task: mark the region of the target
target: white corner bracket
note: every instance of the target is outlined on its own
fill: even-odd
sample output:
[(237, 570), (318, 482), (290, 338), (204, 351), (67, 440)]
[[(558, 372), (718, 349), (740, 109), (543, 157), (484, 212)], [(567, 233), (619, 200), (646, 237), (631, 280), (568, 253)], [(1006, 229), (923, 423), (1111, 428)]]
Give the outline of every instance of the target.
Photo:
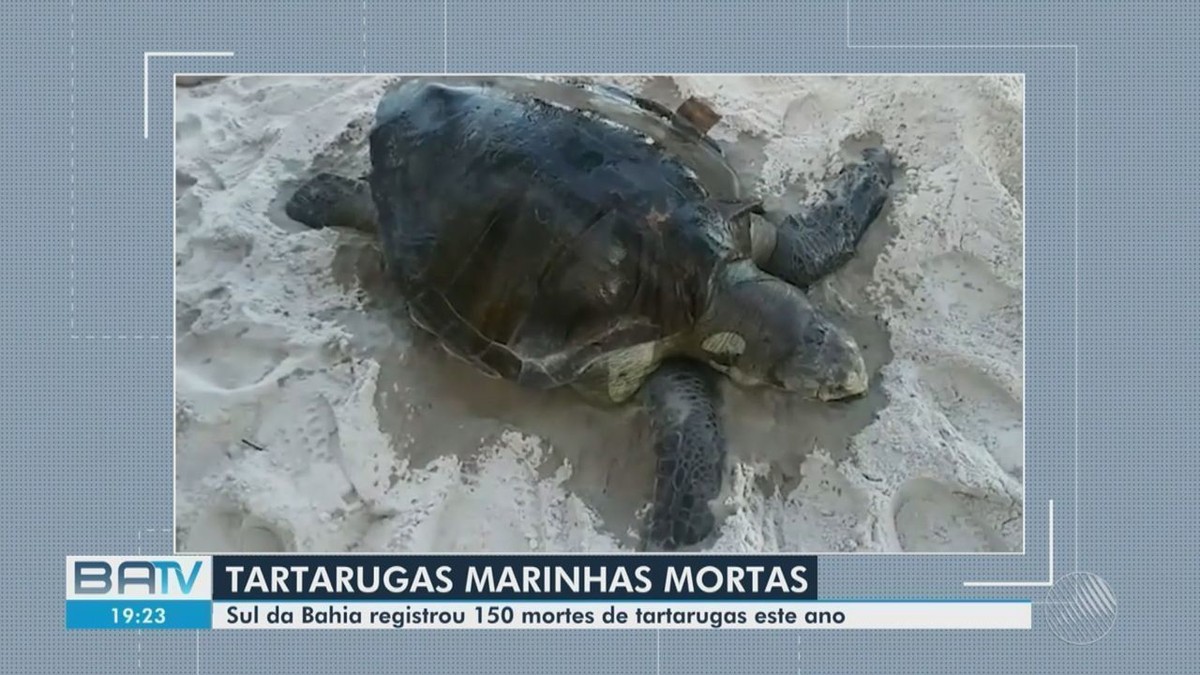
[(207, 52), (165, 51), (145, 51), (143, 55), (143, 134), (145, 139), (149, 139), (149, 61), (151, 57), (229, 57), (234, 55), (233, 51)]
[(1052, 587), (1054, 582), (1054, 501), (1049, 499), (1048, 506), (1048, 577), (1046, 581), (963, 581), (963, 585), (967, 587)]

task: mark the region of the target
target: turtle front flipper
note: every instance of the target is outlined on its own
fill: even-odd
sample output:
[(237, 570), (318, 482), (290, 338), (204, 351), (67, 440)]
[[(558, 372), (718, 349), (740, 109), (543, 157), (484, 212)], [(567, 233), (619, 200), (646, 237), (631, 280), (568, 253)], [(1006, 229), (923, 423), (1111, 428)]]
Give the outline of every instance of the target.
[(301, 185), (286, 204), (285, 211), (289, 217), (311, 228), (342, 227), (373, 234), (378, 230), (378, 219), (369, 184), (364, 180), (349, 178), (329, 173), (321, 173)]
[(643, 405), (647, 409), (657, 462), (653, 509), (650, 517), (649, 543), (666, 551), (698, 543), (712, 533), (716, 520), (709, 504), (720, 492), (724, 471), (726, 447), (719, 411), (720, 396), (715, 373), (700, 362), (677, 359), (664, 361), (646, 381), (642, 390)]
[(876, 219), (887, 200), (895, 169), (894, 158), (888, 150), (876, 147), (863, 150), (861, 163), (846, 167), (834, 181), (824, 189), (823, 198), (786, 217), (778, 226), (774, 249), (760, 265), (763, 270), (801, 288), (806, 288), (847, 262), (853, 255), (866, 230)]

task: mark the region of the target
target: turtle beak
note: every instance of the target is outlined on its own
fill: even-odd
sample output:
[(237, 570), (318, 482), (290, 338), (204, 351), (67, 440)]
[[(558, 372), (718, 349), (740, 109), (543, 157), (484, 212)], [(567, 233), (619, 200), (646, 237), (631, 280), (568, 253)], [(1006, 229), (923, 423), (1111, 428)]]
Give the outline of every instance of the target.
[(820, 400), (827, 401), (834, 401), (848, 399), (860, 396), (868, 390), (869, 380), (865, 364), (860, 354), (854, 352), (839, 377), (831, 378), (829, 382), (818, 389), (817, 395)]
[(799, 354), (789, 358), (777, 372), (778, 381), (783, 390), (803, 393), (821, 401), (835, 401), (859, 396), (867, 391), (869, 384), (869, 379), (864, 361), (857, 350), (842, 349), (835, 362), (827, 356), (823, 358), (815, 358), (809, 355)]
[(869, 378), (863, 361), (860, 356), (856, 356), (854, 365), (848, 370), (840, 383), (823, 387), (819, 394), (821, 400), (832, 401), (846, 399), (860, 396), (868, 390), (869, 384)]

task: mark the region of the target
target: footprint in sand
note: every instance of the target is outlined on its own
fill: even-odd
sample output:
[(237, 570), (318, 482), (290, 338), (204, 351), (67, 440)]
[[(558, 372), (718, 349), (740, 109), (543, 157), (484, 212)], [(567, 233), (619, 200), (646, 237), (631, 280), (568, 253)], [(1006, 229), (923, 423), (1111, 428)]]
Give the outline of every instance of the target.
[[(176, 349), (179, 362), (190, 364), (185, 368), (179, 368), (180, 390), (198, 394), (219, 393), (247, 395), (272, 389), (313, 361), (317, 353), (317, 347), (288, 345), (284, 329), (269, 325), (232, 322), (213, 329), (200, 332), (189, 329), (180, 333)], [(226, 353), (230, 344), (238, 345), (238, 359), (227, 358)], [(185, 310), (184, 318), (197, 316), (196, 312)]]
[(1020, 304), (1020, 290), (1008, 287), (994, 275), (986, 262), (966, 251), (953, 251), (928, 260), (921, 266), (922, 284), (922, 295), (931, 308), (958, 320), (988, 323), (995, 313)]
[[(206, 505), (184, 535), (187, 550), (278, 551), (296, 550), (307, 546), (304, 521), (316, 513), (339, 519), (362, 501), (348, 475), (335, 410), (323, 395), (314, 391), (312, 383), (300, 380), (291, 382), (282, 390), (280, 404), (269, 409), (256, 430), (248, 430), (259, 449), (244, 450), (243, 464), (231, 469), (230, 477), (221, 483), (220, 497)], [(265, 477), (264, 464), (288, 476), (285, 482), (277, 483)]]
[(322, 459), (326, 460), (333, 459), (339, 451), (340, 445), (335, 415), (332, 407), (322, 395), (301, 391), (286, 393), (284, 401), (267, 412), (258, 430), (258, 437), (263, 443), (288, 448), (287, 456), (298, 458), (303, 461)]
[(1019, 550), (1021, 543), (1021, 526), (1022, 512), (1020, 506), (996, 495), (978, 495), (961, 488), (929, 478), (915, 478), (901, 485), (893, 501), (894, 524), (901, 548), (906, 552), (960, 552), (964, 551), (1007, 552)]
[(292, 540), (292, 535), (278, 532), (273, 526), (241, 509), (215, 509), (199, 517), (187, 532), (180, 548), (189, 551), (234, 551), (248, 553), (260, 553), (283, 552), (293, 549), (284, 542)]
[(963, 437), (987, 449), (1004, 471), (1020, 480), (1023, 472), (1023, 423), (1021, 404), (985, 373), (968, 367), (951, 363), (926, 366), (923, 370), (923, 381), (949, 423), (955, 427)]
[[(981, 368), (973, 367), (969, 359), (951, 360), (941, 359), (923, 367), (922, 380), (949, 423), (965, 438), (987, 449), (1004, 471), (1020, 479), (1023, 472), (1023, 414), (1021, 402), (1004, 383)], [(947, 319), (971, 326), (975, 333), (985, 333), (991, 330), (1020, 330), (1005, 324), (1004, 309), (1019, 302), (1018, 292), (997, 280), (983, 261), (966, 252), (955, 252), (937, 257), (925, 265), (923, 285), (928, 291), (924, 294)]]
[[(203, 281), (222, 279), (231, 272), (241, 267), (253, 251), (256, 243), (253, 235), (243, 232), (235, 232), (225, 227), (214, 233), (199, 235), (191, 238), (182, 246), (177, 255), (176, 267), (182, 283), (191, 283), (198, 280)], [(193, 218), (200, 208), (199, 201), (193, 194), (188, 193), (183, 196), (177, 216), (181, 218)]]

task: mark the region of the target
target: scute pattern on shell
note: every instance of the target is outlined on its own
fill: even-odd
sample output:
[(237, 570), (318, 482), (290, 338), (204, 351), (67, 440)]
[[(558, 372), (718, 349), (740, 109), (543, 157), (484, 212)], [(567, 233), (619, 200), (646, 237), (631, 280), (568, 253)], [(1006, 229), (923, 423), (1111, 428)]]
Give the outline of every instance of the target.
[[(712, 275), (730, 261), (749, 254), (689, 165), (635, 128), (496, 88), (458, 87), (418, 80), (408, 82), (383, 97), (371, 136), (372, 188), (379, 208), (385, 257), (414, 314), (456, 352), (483, 369), (528, 386), (547, 388), (573, 383), (593, 366), (604, 369), (608, 397), (615, 401), (631, 393), (664, 355), (661, 347), (688, 333), (706, 307)], [(662, 117), (646, 116), (648, 125), (669, 125)]]

